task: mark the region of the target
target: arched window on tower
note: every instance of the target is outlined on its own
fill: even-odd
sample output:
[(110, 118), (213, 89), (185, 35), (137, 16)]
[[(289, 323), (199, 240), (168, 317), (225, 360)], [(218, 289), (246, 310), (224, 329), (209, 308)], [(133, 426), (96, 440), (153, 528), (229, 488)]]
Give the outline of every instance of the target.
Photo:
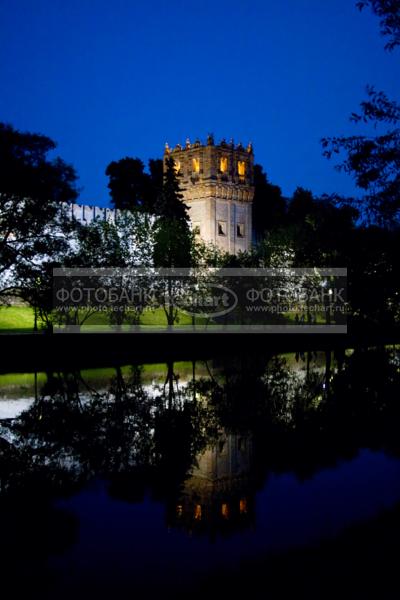
[(192, 169), (194, 173), (199, 173), (200, 171), (200, 159), (198, 158), (193, 158), (192, 161)]
[(218, 221), (217, 225), (218, 235), (222, 236), (226, 236), (227, 234), (227, 226), (226, 221)]
[(246, 237), (245, 236), (245, 231), (244, 224), (242, 223), (237, 223), (236, 228), (237, 237), (240, 238)]
[(220, 160), (220, 172), (224, 174), (226, 174), (228, 170), (228, 158), (226, 157), (221, 157)]
[(238, 161), (237, 166), (238, 170), (238, 174), (241, 179), (244, 179), (246, 174), (246, 165), (245, 161)]

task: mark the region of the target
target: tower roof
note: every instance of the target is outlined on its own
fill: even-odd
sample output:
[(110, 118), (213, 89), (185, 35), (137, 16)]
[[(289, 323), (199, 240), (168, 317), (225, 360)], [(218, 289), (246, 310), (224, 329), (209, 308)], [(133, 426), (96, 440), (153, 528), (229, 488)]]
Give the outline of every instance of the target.
[(233, 141), (232, 137), (228, 143), (225, 138), (222, 138), (219, 143), (215, 143), (213, 134), (209, 134), (205, 142), (203, 144), (197, 137), (193, 144), (188, 136), (184, 145), (177, 143), (172, 149), (169, 145), (167, 141), (165, 145), (165, 150), (164, 154), (172, 154), (183, 151), (198, 148), (209, 146), (214, 146), (222, 148), (229, 148), (233, 150), (245, 152), (253, 155), (253, 147), (250, 141), (245, 148), (241, 142), (235, 144), (234, 139)]

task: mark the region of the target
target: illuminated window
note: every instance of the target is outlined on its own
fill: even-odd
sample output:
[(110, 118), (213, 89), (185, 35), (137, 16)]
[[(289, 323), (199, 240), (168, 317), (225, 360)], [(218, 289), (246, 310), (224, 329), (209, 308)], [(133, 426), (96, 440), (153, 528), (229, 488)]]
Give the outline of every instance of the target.
[(247, 500), (243, 498), (244, 499), (240, 499), (239, 506), (240, 515), (241, 514), (247, 514)]
[(238, 161), (238, 176), (244, 178), (246, 173), (246, 166), (245, 161)]
[(225, 221), (218, 221), (218, 235), (222, 236), (226, 236), (227, 232), (227, 226)]
[(179, 160), (175, 160), (174, 163), (175, 172), (178, 173), (179, 173), (181, 168), (181, 164)]
[(229, 505), (226, 503), (222, 503), (221, 508), (221, 514), (223, 518), (228, 519), (229, 517)]
[(245, 231), (244, 224), (242, 223), (238, 223), (236, 227), (237, 231), (237, 237), (239, 238), (243, 238), (245, 235)]
[(220, 160), (220, 172), (222, 173), (226, 173), (228, 169), (228, 158), (226, 157), (222, 157)]
[(198, 173), (200, 172), (200, 159), (198, 158), (193, 158), (192, 161), (192, 168), (193, 172)]
[(194, 513), (194, 519), (197, 520), (201, 520), (202, 516), (202, 508), (199, 504), (195, 506)]

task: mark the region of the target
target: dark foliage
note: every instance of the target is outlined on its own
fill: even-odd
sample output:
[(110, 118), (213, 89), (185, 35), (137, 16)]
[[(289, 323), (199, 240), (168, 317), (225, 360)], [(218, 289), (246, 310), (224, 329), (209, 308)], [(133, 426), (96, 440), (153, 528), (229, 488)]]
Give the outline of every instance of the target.
[(73, 225), (64, 213), (63, 204), (74, 201), (78, 194), (76, 183), (77, 177), (74, 169), (59, 158), (50, 159), (48, 155), (56, 148), (55, 143), (47, 137), (39, 134), (18, 131), (9, 125), (0, 124), (0, 274), (4, 274), (14, 269), (13, 278), (9, 281), (2, 283), (0, 294), (7, 294), (7, 285), (14, 287), (19, 285), (21, 277), (25, 277), (30, 267), (34, 272), (44, 257), (49, 257), (62, 251), (66, 244), (66, 236)]
[(253, 204), (253, 221), (255, 233), (257, 237), (262, 237), (267, 232), (281, 226), (284, 222), (286, 210), (286, 204), (279, 187), (270, 183), (266, 174), (261, 165), (256, 164), (254, 167), (254, 186), (255, 190)]
[[(400, 120), (400, 106), (396, 101), (389, 99), (384, 92), (375, 90), (374, 86), (367, 86), (367, 99), (361, 103), (361, 113), (352, 113), (351, 120), (357, 123), (363, 123), (369, 126), (366, 134), (350, 136), (327, 137), (322, 140), (324, 154), (328, 159), (335, 155), (343, 154), (345, 159), (336, 167), (351, 175), (364, 195), (358, 204), (362, 209), (366, 220), (384, 226), (391, 226), (399, 221), (400, 209), (400, 131), (398, 127)], [(385, 47), (391, 51), (400, 44), (400, 0), (359, 0), (356, 5), (361, 10), (368, 6), (380, 20), (381, 34), (389, 39)]]
[[(9, 197), (14, 196), (21, 198), (30, 198), (35, 201), (35, 206), (46, 210), (46, 206), (50, 201), (65, 202), (74, 201), (78, 195), (76, 187), (77, 176), (73, 167), (67, 164), (59, 157), (50, 159), (49, 154), (56, 149), (56, 144), (48, 137), (40, 134), (18, 131), (8, 124), (0, 123), (0, 193)], [(40, 218), (39, 209), (36, 216)]]
[(149, 213), (153, 213), (156, 202), (162, 188), (163, 166), (162, 161), (158, 159), (150, 159), (149, 164), (149, 169), (150, 173), (146, 173), (144, 169), (144, 163), (138, 158), (126, 157), (117, 161), (112, 161), (108, 166), (105, 173), (109, 178), (108, 186), (114, 207), (122, 210), (141, 211)]
[(382, 129), (381, 134), (374, 134), (343, 137), (323, 138), (322, 143), (325, 157), (329, 158), (343, 153), (346, 157), (336, 168), (352, 175), (356, 184), (364, 193), (363, 197), (358, 204), (363, 210), (367, 220), (383, 225), (391, 225), (398, 220), (400, 212), (400, 130), (398, 126), (400, 122), (400, 105), (394, 101), (389, 100), (383, 92), (379, 92), (369, 86), (367, 90), (367, 99), (361, 103), (361, 110), (359, 114), (353, 113), (352, 120), (357, 123), (364, 123)]
[(163, 185), (161, 194), (159, 194), (155, 207), (155, 214), (166, 219), (172, 219), (188, 223), (189, 221), (188, 206), (183, 201), (183, 195), (181, 192), (179, 182), (179, 176), (176, 171), (174, 161), (171, 157), (166, 159), (166, 169), (164, 175)]
[(388, 50), (393, 50), (396, 46), (400, 45), (400, 4), (399, 0), (361, 0), (357, 2), (357, 7), (361, 10), (368, 6), (380, 20), (381, 34), (389, 38), (389, 40), (386, 44), (385, 48)]

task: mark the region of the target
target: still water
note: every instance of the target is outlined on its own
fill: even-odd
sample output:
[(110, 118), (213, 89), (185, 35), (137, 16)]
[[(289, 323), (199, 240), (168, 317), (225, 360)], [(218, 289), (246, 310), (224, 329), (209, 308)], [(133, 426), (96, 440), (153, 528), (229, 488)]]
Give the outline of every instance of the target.
[(0, 524), (2, 540), (2, 577), (14, 592), (27, 587), (31, 598), (86, 598), (90, 597), (153, 598), (202, 597), (221, 588), (233, 598), (252, 594), (262, 586), (266, 597), (279, 597), (287, 591), (304, 592), (310, 597), (334, 597), (342, 586), (353, 590), (353, 598), (374, 590), (382, 597), (392, 597), (383, 582), (389, 582), (399, 544), (400, 486), (400, 353), (394, 348), (274, 356), (134, 366), (63, 373), (7, 374), (0, 377)]

